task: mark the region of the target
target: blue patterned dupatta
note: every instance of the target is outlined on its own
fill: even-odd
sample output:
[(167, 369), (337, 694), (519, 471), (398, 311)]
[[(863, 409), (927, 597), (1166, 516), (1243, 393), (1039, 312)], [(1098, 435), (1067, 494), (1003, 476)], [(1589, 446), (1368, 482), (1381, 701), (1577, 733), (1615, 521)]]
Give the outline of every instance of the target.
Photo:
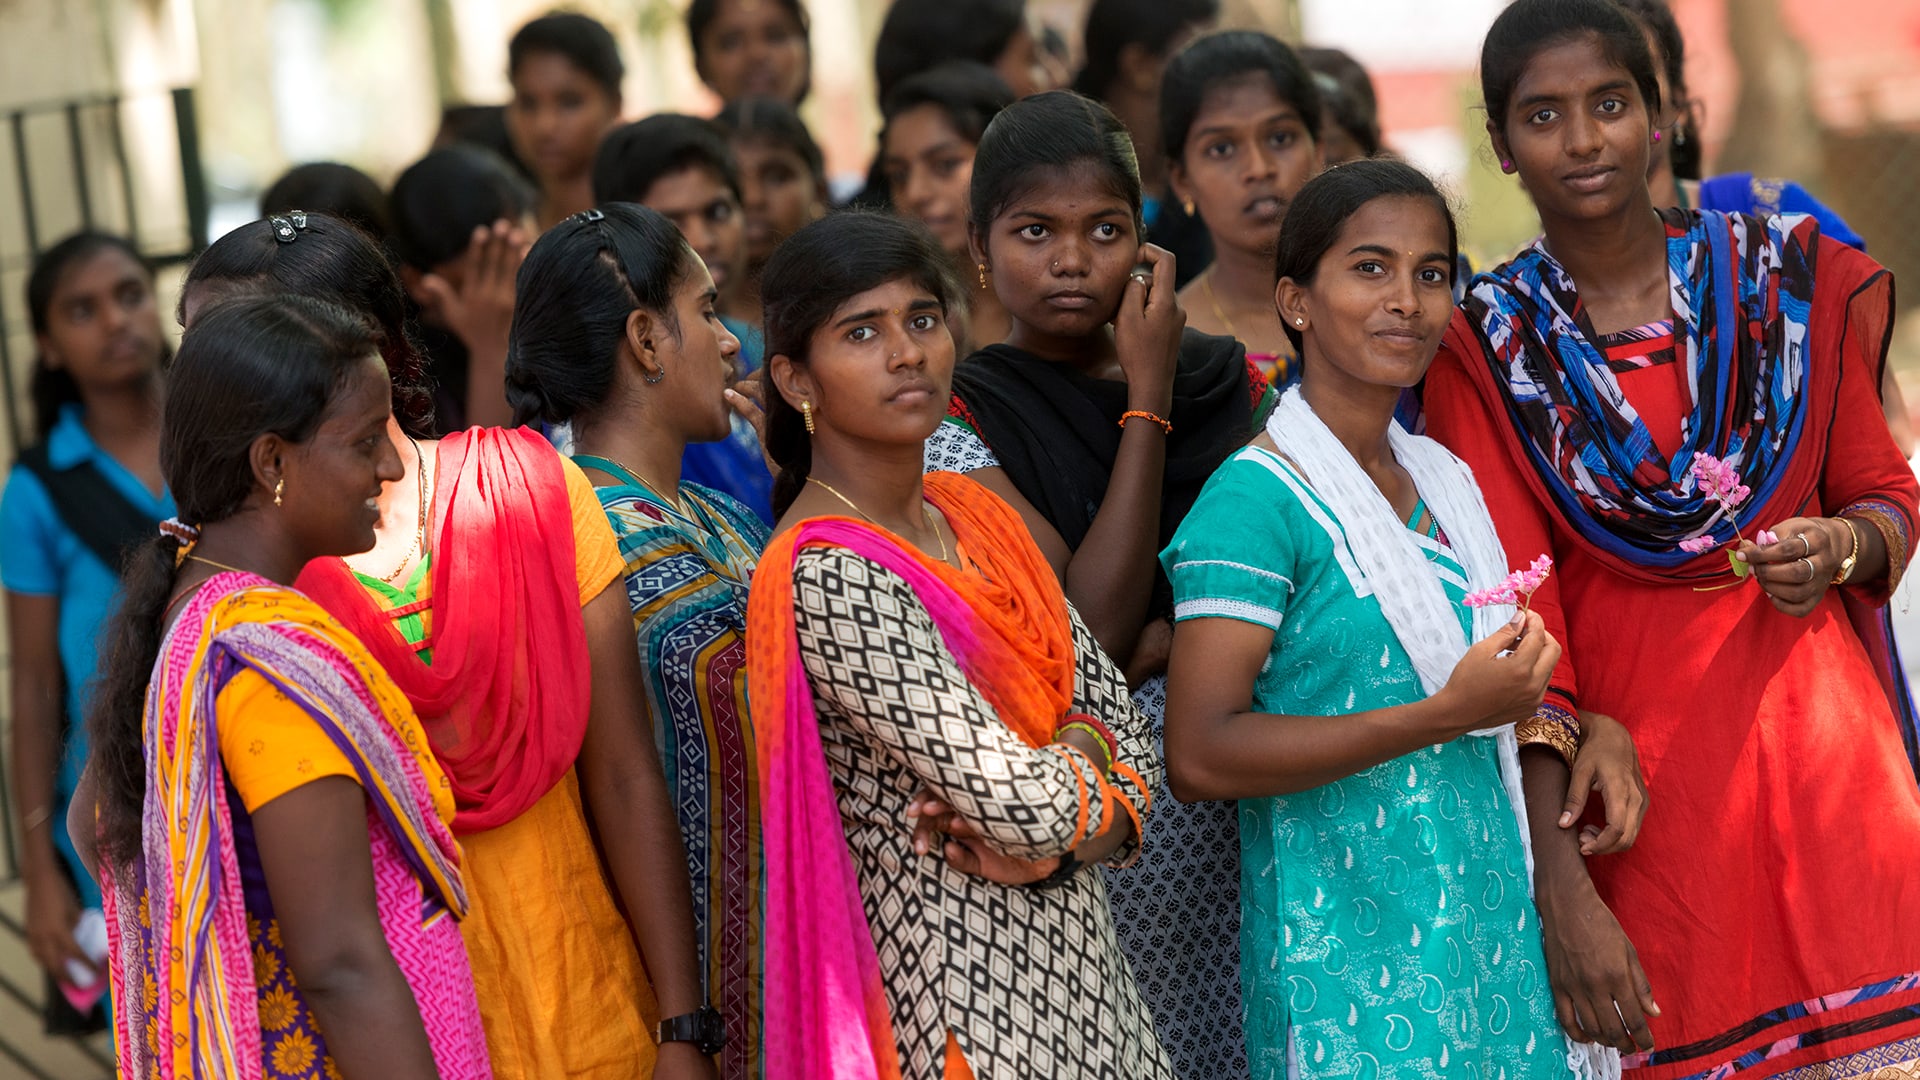
[(1620, 562), (1670, 577), (1697, 557), (1677, 548), (1680, 540), (1706, 533), (1729, 542), (1735, 533), (1720, 507), (1704, 499), (1690, 471), (1695, 453), (1706, 453), (1731, 462), (1755, 492), (1747, 506), (1755, 509), (1817, 478), (1817, 471), (1793, 468), (1799, 443), (1808, 426), (1809, 337), (1818, 225), (1802, 215), (1767, 218), (1673, 209), (1664, 212), (1675, 342), (1688, 373), (1694, 411), (1683, 420), (1681, 442), (1669, 460), (1657, 447), (1609, 367), (1571, 278), (1539, 242), (1472, 284), (1465, 311), (1486, 344), (1485, 354), (1521, 443), (1562, 516), (1590, 545)]

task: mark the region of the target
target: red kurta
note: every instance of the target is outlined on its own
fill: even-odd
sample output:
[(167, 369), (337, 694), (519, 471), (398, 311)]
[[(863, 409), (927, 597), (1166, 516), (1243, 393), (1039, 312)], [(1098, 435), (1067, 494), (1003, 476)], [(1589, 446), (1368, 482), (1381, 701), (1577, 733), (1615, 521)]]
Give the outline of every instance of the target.
[[(1428, 431), (1474, 468), (1513, 566), (1551, 552), (1557, 571), (1532, 601), (1564, 648), (1548, 701), (1603, 713), (1624, 722), (1636, 740), (1652, 801), (1635, 848), (1588, 863), (1596, 885), (1637, 948), (1663, 1015), (1650, 1022), (1657, 1050), (1628, 1061), (1642, 1080), (1702, 1076), (1764, 1077), (1862, 1054), (1835, 1077), (1920, 1056), (1920, 859), (1920, 798), (1887, 697), (1842, 604), (1843, 591), (1883, 604), (1886, 580), (1830, 591), (1805, 619), (1779, 613), (1753, 582), (1711, 592), (1615, 561), (1580, 540), (1548, 497), (1495, 393), (1479, 338), (1458, 312), (1424, 389)], [(1808, 380), (1811, 415), (1798, 454), (1816, 456), (1818, 480), (1806, 505), (1769, 505), (1742, 515), (1745, 532), (1795, 516), (1828, 516), (1861, 497), (1884, 498), (1914, 514), (1920, 488), (1882, 421), (1878, 392), (1892, 282), (1865, 256), (1823, 239), (1818, 252), (1811, 355), (1820, 372)], [(1684, 363), (1619, 373), (1621, 387), (1664, 453), (1679, 444), (1681, 417), (1691, 411)], [(1725, 552), (1715, 551), (1686, 568), (1695, 574)]]

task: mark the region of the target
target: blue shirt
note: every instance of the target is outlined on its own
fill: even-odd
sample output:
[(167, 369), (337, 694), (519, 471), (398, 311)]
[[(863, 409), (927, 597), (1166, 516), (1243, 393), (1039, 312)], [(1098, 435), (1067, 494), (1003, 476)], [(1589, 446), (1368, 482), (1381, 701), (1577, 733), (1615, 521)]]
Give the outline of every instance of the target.
[(1804, 188), (1792, 181), (1756, 179), (1752, 173), (1734, 173), (1705, 179), (1699, 185), (1699, 209), (1767, 216), (1780, 213), (1799, 213), (1811, 215), (1819, 221), (1821, 234), (1862, 251), (1867, 250), (1865, 240), (1848, 225), (1839, 214), (1818, 200)]
[[(87, 757), (84, 717), (98, 658), (98, 640), (116, 603), (120, 582), (114, 569), (101, 561), (62, 520), (41, 481), (23, 466), (15, 465), (0, 496), (0, 528), (9, 540), (0, 550), (0, 583), (12, 593), (58, 598), (58, 651), (66, 688), (66, 706), (70, 733), (57, 784), (58, 801), (51, 829), (56, 845), (76, 868), (85, 906), (99, 906), (99, 895), (75, 859), (63, 827), (64, 811)], [(49, 462), (56, 472), (89, 461), (123, 496), (157, 522), (176, 513), (171, 495), (154, 496), (135, 475), (98, 447), (83, 425), (81, 406), (68, 405), (46, 440)]]
[[(688, 444), (683, 456), (682, 480), (721, 491), (747, 506), (767, 524), (772, 524), (772, 477), (766, 466), (759, 441), (751, 425), (736, 414), (731, 414), (731, 433), (726, 438), (713, 442)], [(763, 338), (759, 330), (747, 324), (724, 319), (723, 323), (740, 341), (739, 363), (743, 375), (758, 371), (762, 360)]]

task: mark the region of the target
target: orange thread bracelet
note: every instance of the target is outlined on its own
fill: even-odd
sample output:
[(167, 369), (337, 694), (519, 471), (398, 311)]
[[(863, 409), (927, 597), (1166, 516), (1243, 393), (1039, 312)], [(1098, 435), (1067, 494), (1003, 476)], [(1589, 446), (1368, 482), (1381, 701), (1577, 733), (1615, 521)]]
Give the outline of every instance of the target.
[(1149, 420), (1160, 426), (1165, 434), (1170, 435), (1172, 428), (1170, 422), (1154, 413), (1142, 410), (1129, 410), (1122, 414), (1118, 423), (1124, 429), (1128, 420), (1132, 418), (1141, 418)]

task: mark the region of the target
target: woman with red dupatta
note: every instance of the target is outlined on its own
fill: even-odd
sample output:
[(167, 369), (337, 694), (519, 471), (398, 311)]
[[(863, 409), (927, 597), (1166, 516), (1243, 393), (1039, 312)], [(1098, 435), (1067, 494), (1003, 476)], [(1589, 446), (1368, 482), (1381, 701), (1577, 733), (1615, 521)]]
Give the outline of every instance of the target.
[[(312, 561), (295, 583), (365, 644), (410, 701), (452, 790), (472, 912), (463, 926), (493, 1069), (501, 1077), (712, 1077), (712, 1061), (690, 1040), (655, 1045), (656, 1023), (704, 1010), (684, 853), (653, 739), (635, 708), (642, 689), (617, 545), (588, 480), (531, 430), (471, 429), (433, 443), (393, 425), (405, 476), (381, 489), (376, 546), (365, 555)], [(183, 312), (196, 318), (213, 297), (297, 284), (378, 310), (401, 289), (395, 273), (366, 238), (321, 215), (273, 218), (229, 234), (197, 259), (183, 291)], [(386, 349), (396, 402), (405, 395), (410, 351), (403, 339)]]
[(767, 1075), (852, 1080), (1006, 1077), (1171, 1078), (1173, 1073), (1118, 946), (1103, 881), (1091, 864), (1131, 861), (1162, 761), (1121, 675), (1074, 612), (1017, 513), (982, 486), (957, 474), (921, 475), (924, 441), (944, 417), (955, 350), (945, 318), (959, 291), (931, 234), (888, 216), (843, 213), (805, 227), (775, 251), (763, 278), (771, 361), (767, 444), (780, 467), (777, 531), (755, 574), (748, 609), (749, 672), (761, 782), (767, 890)]
[[(1592, 860), (1590, 889), (1576, 854), (1536, 817), (1540, 898), (1550, 964), (1582, 971), (1593, 926), (1625, 928), (1658, 1006), (1648, 1009), (1649, 1042), (1625, 1063), (1632, 1078), (1908, 1076), (1920, 1071), (1920, 801), (1891, 702), (1847, 607), (1882, 605), (1904, 569), (1920, 490), (1882, 421), (1877, 396), (1891, 316), (1892, 280), (1869, 258), (1821, 235), (1812, 219), (1654, 210), (1644, 178), (1660, 98), (1640, 29), (1606, 0), (1517, 0), (1492, 27), (1482, 53), (1489, 128), (1505, 169), (1518, 174), (1540, 212), (1545, 237), (1475, 284), (1426, 382), (1428, 431), (1473, 466), (1513, 561), (1551, 553), (1557, 570), (1532, 601), (1565, 649), (1539, 722), (1573, 727), (1580, 709), (1616, 717), (1634, 734), (1652, 805), (1633, 850)], [(1599, 1035), (1618, 1028), (1614, 1002), (1557, 988), (1562, 1014)], [(1701, 458), (1724, 459), (1751, 491), (1730, 508), (1708, 496)], [(1566, 775), (1548, 754), (1530, 766), (1529, 788)]]

